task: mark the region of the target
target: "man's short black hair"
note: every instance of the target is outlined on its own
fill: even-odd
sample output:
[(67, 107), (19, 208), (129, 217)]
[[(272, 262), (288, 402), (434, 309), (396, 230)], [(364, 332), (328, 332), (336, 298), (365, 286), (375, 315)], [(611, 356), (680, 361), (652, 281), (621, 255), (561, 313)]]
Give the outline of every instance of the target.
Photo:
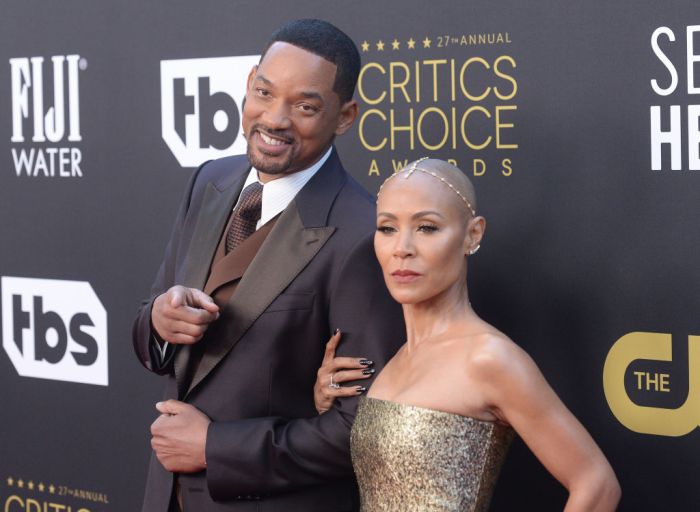
[(268, 50), (275, 42), (285, 42), (315, 54), (336, 65), (336, 74), (333, 88), (343, 104), (352, 99), (360, 70), (360, 54), (354, 42), (342, 31), (330, 23), (319, 19), (301, 19), (287, 23), (275, 31), (262, 53), (261, 62)]

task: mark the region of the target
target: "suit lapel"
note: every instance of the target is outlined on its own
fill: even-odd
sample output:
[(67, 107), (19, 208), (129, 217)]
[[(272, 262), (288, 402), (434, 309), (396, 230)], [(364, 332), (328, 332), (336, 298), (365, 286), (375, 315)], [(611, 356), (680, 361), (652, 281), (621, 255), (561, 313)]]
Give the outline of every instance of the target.
[(216, 336), (207, 339), (207, 345), (185, 397), (202, 381), (229, 352), (264, 311), (309, 263), (332, 235), (336, 228), (327, 224), (329, 212), (336, 197), (347, 177), (334, 149), (329, 159), (289, 205), (282, 214), (243, 276), (227, 306), (231, 319), (221, 327)]
[(273, 301), (309, 263), (335, 231), (335, 227), (304, 228), (296, 208), (292, 203), (281, 216), (243, 276), (227, 307), (234, 320), (228, 323), (218, 331), (219, 335), (208, 339), (206, 349), (190, 385), (188, 393), (226, 356), (253, 323)]
[[(205, 190), (199, 215), (193, 233), (183, 276), (183, 286), (199, 289), (203, 289), (208, 275), (212, 260), (223, 230), (235, 202), (239, 195), (248, 173), (242, 172), (233, 179), (232, 183), (219, 190), (212, 182), (208, 183)], [(188, 345), (181, 345), (175, 356), (174, 363), (174, 370), (180, 396), (184, 390), (187, 366), (192, 348)]]
[(205, 192), (200, 214), (192, 236), (188, 258), (185, 265), (184, 280), (184, 286), (199, 289), (203, 288), (209, 272), (213, 256), (225, 225), (245, 179), (245, 174), (237, 185), (220, 192), (212, 183), (208, 183)]

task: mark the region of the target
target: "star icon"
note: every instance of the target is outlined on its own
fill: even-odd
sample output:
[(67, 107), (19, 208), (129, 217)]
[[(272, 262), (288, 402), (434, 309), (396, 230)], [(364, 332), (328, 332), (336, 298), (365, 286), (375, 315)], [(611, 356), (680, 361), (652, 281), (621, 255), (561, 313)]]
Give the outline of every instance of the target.
[(400, 46), (400, 42), (396, 39), (394, 39), (392, 43), (392, 50), (399, 50)]
[(49, 487), (49, 492), (52, 494), (54, 494), (55, 490), (55, 488), (53, 484), (52, 483)]
[(361, 46), (363, 52), (368, 52), (369, 50), (370, 45), (365, 39), (361, 45)]
[(14, 479), (12, 477), (8, 477), (6, 481), (8, 486), (13, 486), (14, 484)]
[(30, 481), (27, 486), (29, 490), (33, 490), (35, 486), (34, 482), (32, 481)]
[(38, 484), (38, 488), (40, 492), (44, 492), (45, 488), (45, 487), (43, 483), (39, 483), (41, 484)]
[(430, 39), (426, 37), (423, 41), (423, 47), (426, 48), (430, 48), (431, 44), (431, 40)]
[(20, 488), (24, 488), (24, 481), (21, 479), (17, 481), (17, 486)]
[(380, 40), (376, 45), (378, 51), (383, 51), (385, 43), (384, 42)]
[(414, 49), (416, 41), (412, 38), (408, 40), (407, 43), (409, 49)]

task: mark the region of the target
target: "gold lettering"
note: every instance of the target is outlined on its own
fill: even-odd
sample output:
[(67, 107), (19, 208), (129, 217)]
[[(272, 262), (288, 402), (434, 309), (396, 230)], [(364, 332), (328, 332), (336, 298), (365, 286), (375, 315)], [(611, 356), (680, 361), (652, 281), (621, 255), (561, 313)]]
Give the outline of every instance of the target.
[(399, 160), (396, 160), (392, 159), (393, 172), (395, 173), (402, 169), (408, 165), (408, 159), (404, 159), (403, 161)]
[[(431, 107), (424, 110), (418, 118), (418, 126), (417, 124), (418, 137), (423, 147), (429, 150), (437, 150), (443, 147), (449, 136), (449, 123), (445, 114), (439, 109), (435, 107)], [(422, 126), (423, 120), (427, 114), (432, 112), (436, 113), (442, 119), (444, 128), (444, 134), (442, 139), (437, 145), (432, 145), (425, 141), (422, 134)]]
[(501, 123), (501, 111), (516, 110), (518, 106), (512, 105), (500, 105), (496, 107), (496, 145), (497, 149), (517, 149), (519, 144), (501, 144), (501, 129), (512, 128), (516, 125), (509, 123)]
[(358, 129), (361, 142), (365, 148), (371, 151), (378, 151), (382, 149), (385, 145), (388, 140), (385, 136), (378, 145), (374, 145), (369, 144), (365, 138), (364, 133), (364, 124), (367, 118), (371, 115), (375, 115), (384, 121), (388, 120), (385, 115), (381, 110), (375, 109), (369, 109), (363, 113), (360, 119)]
[(503, 176), (507, 177), (512, 175), (512, 162), (510, 158), (504, 158), (502, 161), (502, 168), (501, 172)]
[(480, 159), (474, 159), (473, 162), (473, 175), (476, 176), (482, 176), (485, 174), (486, 170), (486, 164), (484, 160)]
[(381, 74), (386, 74), (386, 71), (383, 66), (375, 62), (370, 62), (365, 65), (360, 72), (358, 79), (358, 92), (360, 96), (364, 102), (370, 105), (374, 105), (378, 104), (382, 102), (386, 96), (386, 91), (382, 91), (378, 98), (371, 99), (365, 94), (364, 87), (364, 75), (367, 70), (371, 68), (380, 70)]
[(517, 90), (517, 82), (513, 76), (502, 72), (499, 68), (499, 64), (504, 61), (509, 62), (514, 70), (517, 66), (515, 61), (512, 57), (505, 55), (500, 55), (494, 62), (494, 74), (500, 78), (506, 80), (512, 84), (512, 91), (507, 95), (500, 93), (498, 86), (494, 86), (494, 92), (497, 97), (502, 100), (509, 100), (516, 96)]
[(460, 128), (461, 132), (462, 138), (467, 146), (475, 150), (479, 150), (483, 149), (488, 146), (492, 139), (493, 138), (489, 135), (483, 143), (478, 145), (471, 142), (467, 136), (465, 128), (466, 122), (470, 114), (474, 111), (479, 111), (483, 113), (487, 118), (491, 118), (491, 115), (487, 109), (481, 106), (477, 105), (473, 105), (466, 111), (462, 117)]
[[(411, 103), (411, 99), (406, 90), (406, 84), (408, 84), (410, 80), (410, 69), (404, 62), (390, 62), (390, 102), (392, 105), (395, 101), (395, 89), (400, 89), (407, 103)], [(395, 79), (395, 69), (400, 67), (404, 72), (404, 80), (398, 83)]]
[(653, 385), (653, 387), (654, 391), (658, 391), (658, 374), (654, 373), (655, 374), (651, 374), (647, 372), (646, 375), (646, 389), (648, 392)]
[(396, 132), (401, 131), (405, 131), (409, 132), (410, 149), (413, 150), (414, 148), (414, 133), (413, 129), (414, 121), (414, 113), (412, 108), (408, 110), (409, 116), (409, 125), (397, 125), (395, 119), (395, 109), (390, 109), (390, 128), (391, 144), (390, 146), (393, 151), (396, 147), (396, 140), (395, 136)]
[(460, 71), (460, 85), (462, 92), (469, 100), (477, 102), (482, 100), (486, 98), (490, 92), (491, 88), (489, 85), (482, 94), (477, 96), (470, 94), (466, 87), (464, 78), (465, 72), (469, 65), (475, 62), (482, 64), (486, 69), (491, 69), (487, 61), (480, 57), (472, 57), (464, 62)]
[(420, 61), (416, 60), (418, 61), (415, 61), (415, 89), (416, 95), (415, 93), (416, 103), (420, 103), (421, 94), (420, 93)]
[(18, 510), (24, 510), (24, 508), (22, 500), (19, 496), (15, 495), (10, 495), (7, 499), (5, 503), (4, 512), (12, 512), (19, 509), (12, 508), (14, 509), (10, 509), (10, 505), (13, 503), (18, 503), (21, 508)]
[(427, 60), (423, 61), (423, 64), (432, 66), (433, 70), (432, 69), (433, 75), (433, 100), (438, 102), (438, 74), (437, 67), (438, 65), (447, 64), (447, 60), (443, 59), (436, 60)]
[(379, 169), (377, 164), (376, 159), (372, 159), (368, 175), (369, 176), (375, 175), (378, 176), (380, 175)]
[(669, 381), (670, 374), (662, 374), (664, 373), (660, 374), (660, 382), (659, 391), (664, 392), (670, 392)]

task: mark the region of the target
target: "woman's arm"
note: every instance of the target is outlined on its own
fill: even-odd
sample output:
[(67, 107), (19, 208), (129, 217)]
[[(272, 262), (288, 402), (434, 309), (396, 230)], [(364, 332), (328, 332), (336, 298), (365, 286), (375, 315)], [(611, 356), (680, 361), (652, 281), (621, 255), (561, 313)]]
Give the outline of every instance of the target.
[(478, 379), (480, 389), (484, 390), (484, 399), (495, 416), (512, 426), (544, 466), (570, 492), (565, 512), (586, 511), (612, 511), (616, 509), (621, 493), (619, 484), (612, 468), (602, 452), (584, 427), (565, 406), (547, 382), (532, 359), (521, 349), (510, 340), (491, 335), (470, 359), (468, 370), (472, 379)]

